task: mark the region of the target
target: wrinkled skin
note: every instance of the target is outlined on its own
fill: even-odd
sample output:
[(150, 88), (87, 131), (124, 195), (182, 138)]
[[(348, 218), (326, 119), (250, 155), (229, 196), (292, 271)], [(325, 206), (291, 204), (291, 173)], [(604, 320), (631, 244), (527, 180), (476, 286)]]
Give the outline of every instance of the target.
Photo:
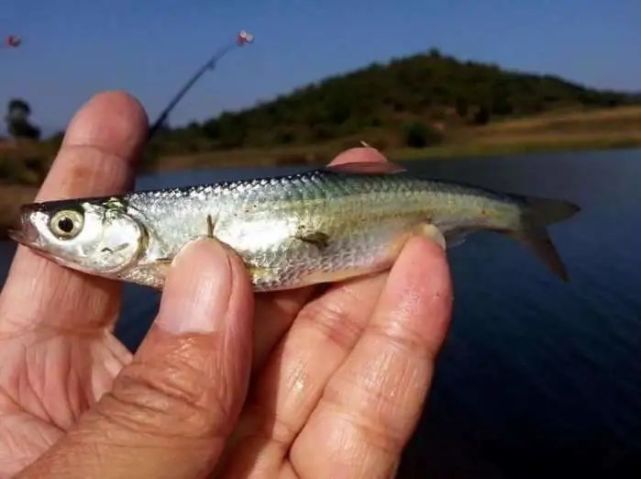
[[(110, 332), (119, 313), (121, 284), (64, 269), (20, 246), (0, 298), (0, 477), (61, 477), (136, 477), (204, 477), (211, 474), (222, 477), (391, 477), (417, 421), (431, 380), (435, 358), (447, 330), (452, 299), (448, 267), (442, 249), (423, 238), (410, 239), (390, 272), (331, 286), (256, 296), (254, 309), (249, 284), (241, 262), (231, 253), (210, 244), (195, 245), (171, 271), (157, 322), (134, 357)], [(36, 200), (116, 194), (129, 189), (146, 135), (146, 116), (136, 101), (121, 93), (107, 93), (96, 96), (76, 114), (56, 160)], [(379, 153), (367, 147), (343, 152), (334, 162), (385, 161)], [(209, 291), (206, 286), (223, 270), (228, 277), (224, 287)], [(194, 319), (206, 329), (177, 332)], [(221, 330), (209, 331), (214, 317)]]

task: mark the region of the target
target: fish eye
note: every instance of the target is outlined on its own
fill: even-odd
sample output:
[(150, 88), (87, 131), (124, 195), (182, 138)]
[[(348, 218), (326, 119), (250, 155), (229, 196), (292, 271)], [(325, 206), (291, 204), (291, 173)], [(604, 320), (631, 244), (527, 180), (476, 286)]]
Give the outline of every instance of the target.
[(82, 228), (84, 220), (82, 214), (74, 210), (64, 210), (56, 213), (50, 220), (50, 230), (60, 239), (71, 239), (78, 235)]

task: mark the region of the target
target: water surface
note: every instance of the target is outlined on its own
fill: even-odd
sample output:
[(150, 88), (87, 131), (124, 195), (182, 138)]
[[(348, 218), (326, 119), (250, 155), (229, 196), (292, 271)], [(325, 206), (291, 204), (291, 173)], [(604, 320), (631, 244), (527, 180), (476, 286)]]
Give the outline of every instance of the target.
[[(622, 477), (641, 477), (641, 150), (534, 155), (519, 157), (413, 162), (408, 165), (422, 174), (468, 182), (502, 190), (573, 200), (584, 209), (573, 220), (551, 227), (551, 234), (573, 278), (570, 284), (561, 283), (521, 246), (504, 237), (487, 232), (475, 236), (450, 253), (456, 296), (453, 327), (438, 365), (431, 398), (418, 429), (406, 453), (400, 472), (403, 477), (457, 478)], [(122, 317), (116, 332), (132, 349), (139, 343), (157, 308), (158, 295), (142, 288), (127, 285)], [(217, 170), (140, 178), (138, 188), (196, 183), (254, 175), (256, 170)], [(0, 242), (0, 279), (4, 276), (13, 248)]]

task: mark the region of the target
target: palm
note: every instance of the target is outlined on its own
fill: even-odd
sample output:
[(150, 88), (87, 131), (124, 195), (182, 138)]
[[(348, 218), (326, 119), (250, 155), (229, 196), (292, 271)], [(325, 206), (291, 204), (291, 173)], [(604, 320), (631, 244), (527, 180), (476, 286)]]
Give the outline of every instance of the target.
[(55, 328), (38, 328), (33, 331), (14, 335), (8, 334), (0, 340), (0, 362), (3, 366), (0, 381), (0, 446), (0, 476), (20, 469), (40, 455), (56, 441), (62, 433), (74, 424), (81, 413), (95, 402), (111, 385), (113, 378), (128, 359), (128, 353), (105, 329), (85, 332), (59, 330)]

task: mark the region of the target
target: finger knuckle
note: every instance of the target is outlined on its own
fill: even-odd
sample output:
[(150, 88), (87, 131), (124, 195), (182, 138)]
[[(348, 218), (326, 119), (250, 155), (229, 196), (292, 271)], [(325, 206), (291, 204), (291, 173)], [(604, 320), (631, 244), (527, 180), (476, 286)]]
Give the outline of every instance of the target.
[(404, 446), (407, 439), (406, 434), (398, 428), (388, 424), (374, 420), (368, 416), (352, 412), (347, 414), (344, 419), (350, 426), (354, 432), (353, 436), (363, 444), (368, 446), (379, 452), (387, 455), (394, 456), (400, 452)]
[(272, 408), (256, 403), (252, 403), (244, 412), (244, 416), (245, 424), (249, 423), (253, 426), (248, 430), (246, 436), (254, 438), (261, 438), (274, 443), (284, 448), (288, 448), (298, 433), (300, 428), (284, 417)]
[(307, 324), (318, 331), (325, 339), (334, 344), (343, 350), (350, 350), (361, 333), (363, 328), (351, 310), (343, 302), (335, 301), (325, 301), (319, 300), (308, 304), (299, 314), (298, 321)]
[(206, 437), (220, 437), (228, 434), (229, 421), (223, 419), (229, 416), (230, 407), (216, 388), (212, 387), (211, 382), (196, 370), (186, 365), (156, 367), (134, 363), (125, 369), (117, 379), (111, 392), (101, 402), (101, 414), (125, 428), (141, 433), (199, 438)]
[(404, 325), (398, 324), (401, 322), (390, 322), (385, 324), (373, 323), (369, 328), (367, 334), (376, 341), (380, 341), (387, 348), (393, 348), (399, 351), (400, 353), (421, 359), (433, 359), (436, 355), (437, 351), (426, 339), (422, 333)]
[[(398, 390), (398, 385), (390, 384), (388, 390), (361, 378), (342, 378), (342, 381), (333, 381), (326, 389), (322, 400), (331, 409), (344, 415), (357, 427), (368, 433), (376, 442), (386, 446), (393, 446), (405, 437), (405, 432), (408, 428), (410, 423), (416, 419), (413, 410), (404, 410), (410, 405), (406, 405), (403, 397), (404, 393)], [(393, 383), (395, 379), (388, 382)]]

